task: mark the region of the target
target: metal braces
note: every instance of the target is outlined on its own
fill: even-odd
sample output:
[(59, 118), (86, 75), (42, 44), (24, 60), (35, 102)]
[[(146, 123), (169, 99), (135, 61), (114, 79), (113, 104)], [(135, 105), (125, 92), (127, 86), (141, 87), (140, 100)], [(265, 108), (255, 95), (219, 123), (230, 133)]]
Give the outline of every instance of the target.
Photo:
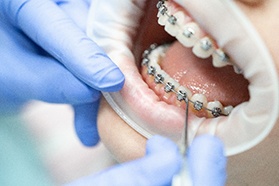
[(229, 63), (230, 59), (230, 58), (227, 54), (222, 51), (218, 50), (220, 51), (216, 50), (215, 51), (215, 52), (220, 58), (222, 62)]
[[(168, 18), (169, 24), (170, 22), (173, 26), (174, 25), (177, 23), (177, 19), (174, 15), (170, 15), (168, 12), (168, 8), (165, 4), (165, 2), (168, 0), (159, 0), (156, 6), (158, 9), (159, 13), (163, 14), (161, 15), (166, 15)], [(214, 50), (214, 54), (215, 52), (220, 58), (222, 62), (226, 63), (230, 63), (230, 59), (228, 55), (225, 52), (219, 51)], [(207, 51), (214, 47), (213, 46), (212, 42), (209, 40), (202, 40), (200, 44), (201, 44), (201, 48), (205, 51)], [(190, 38), (194, 36), (195, 34), (195, 30), (190, 27), (188, 28), (187, 28), (183, 31), (183, 35), (188, 38)], [(240, 70), (239, 71), (240, 73)]]
[(217, 107), (212, 108), (214, 109), (209, 109), (205, 107), (204, 106), (202, 102), (198, 101), (193, 101), (188, 98), (187, 93), (181, 90), (176, 91), (175, 88), (176, 88), (175, 85), (170, 82), (164, 82), (164, 78), (162, 74), (158, 73), (157, 72), (155, 67), (149, 64), (150, 58), (149, 60), (149, 55), (151, 54), (153, 50), (157, 48), (157, 44), (152, 44), (150, 47), (143, 52), (142, 66), (146, 66), (148, 75), (150, 75), (154, 77), (154, 82), (157, 84), (163, 84), (164, 86), (164, 90), (167, 94), (168, 93), (172, 92), (176, 94), (176, 97), (179, 102), (185, 101), (186, 104), (186, 100), (187, 101), (192, 104), (193, 104), (193, 108), (198, 111), (202, 110), (203, 109), (208, 111), (211, 112), (212, 116), (216, 117), (223, 116), (229, 116), (226, 114), (222, 113), (222, 112), (221, 108)]
[[(165, 15), (168, 17), (168, 22), (173, 25), (176, 25), (177, 21), (177, 19), (174, 15), (170, 15), (168, 12), (168, 9), (165, 3), (168, 0), (159, 0), (156, 6), (157, 7), (160, 14)], [(207, 51), (213, 47), (212, 43), (210, 41), (206, 40), (201, 42), (201, 48), (206, 51)], [(194, 36), (195, 32), (191, 27), (187, 28), (183, 31), (183, 35), (188, 38), (190, 38)]]

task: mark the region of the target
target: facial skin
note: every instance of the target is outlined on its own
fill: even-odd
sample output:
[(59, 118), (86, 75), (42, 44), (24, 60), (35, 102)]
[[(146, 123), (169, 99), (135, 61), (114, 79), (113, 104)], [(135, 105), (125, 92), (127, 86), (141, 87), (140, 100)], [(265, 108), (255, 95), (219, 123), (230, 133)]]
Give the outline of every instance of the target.
[[(279, 142), (278, 138), (279, 130), (279, 120), (277, 120), (276, 124), (267, 138), (255, 147), (243, 153), (230, 157), (229, 156), (228, 169), (228, 185), (256, 185), (275, 185), (279, 182), (278, 175), (279, 160), (276, 156), (279, 150)], [(101, 138), (104, 143), (112, 153), (117, 160), (121, 162), (137, 158), (144, 154), (144, 148), (146, 139), (141, 135), (129, 127), (110, 107), (103, 99), (100, 109), (98, 120), (98, 127)], [(278, 9), (279, 5), (279, 1), (275, 0), (240, 0), (235, 2), (247, 16), (255, 27), (267, 46), (274, 60), (279, 75), (279, 57), (278, 53), (279, 49), (279, 23), (278, 21), (279, 13)], [(148, 44), (146, 44), (139, 36), (140, 46), (147, 48)], [(141, 50), (140, 47), (135, 46), (135, 55), (138, 56)]]

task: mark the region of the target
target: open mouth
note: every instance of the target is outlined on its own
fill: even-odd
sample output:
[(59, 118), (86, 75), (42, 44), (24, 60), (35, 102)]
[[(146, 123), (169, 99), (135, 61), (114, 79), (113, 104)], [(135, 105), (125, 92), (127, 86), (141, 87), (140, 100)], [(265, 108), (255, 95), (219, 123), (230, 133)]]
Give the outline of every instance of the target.
[(190, 104), (190, 112), (200, 117), (208, 117), (229, 116), (234, 106), (249, 100), (248, 85), (248, 81), (240, 74), (241, 70), (234, 64), (230, 60), (229, 56), (221, 49), (217, 45), (215, 41), (202, 30), (199, 26), (187, 13), (187, 12), (178, 5), (169, 1), (160, 1), (157, 3), (158, 13), (158, 23), (163, 26), (165, 31), (176, 39), (175, 43), (167, 46), (166, 44), (159, 46), (153, 45), (148, 49), (144, 51), (142, 63), (141, 75), (150, 88), (157, 94), (161, 101), (178, 106), (185, 109), (185, 105), (186, 99)]
[[(238, 153), (251, 147), (258, 143), (268, 134), (275, 122), (278, 112), (278, 106), (272, 103), (277, 103), (278, 90), (271, 88), (278, 80), (272, 60), (263, 43), (249, 22), (231, 1), (212, 0), (208, 2), (198, 0), (193, 2), (185, 0), (184, 4), (188, 2), (186, 9), (173, 1), (155, 1), (143, 1), (118, 3), (119, 8), (134, 8), (131, 18), (120, 12), (115, 16), (99, 14), (92, 8), (88, 30), (88, 35), (101, 46), (105, 48), (109, 55), (113, 59), (123, 72), (126, 78), (124, 89), (116, 93), (104, 94), (108, 101), (119, 115), (132, 127), (146, 137), (155, 134), (160, 134), (168, 137), (176, 141), (180, 139), (185, 117), (185, 98), (189, 98), (191, 105), (189, 124), (189, 133), (190, 141), (197, 135), (203, 133), (210, 133), (218, 136), (224, 141), (227, 155)], [(99, 2), (98, 6), (103, 5), (107, 10), (110, 5), (104, 2)], [(102, 29), (104, 22), (108, 23), (109, 30)], [(267, 95), (272, 101), (264, 99)], [(118, 7), (113, 7), (110, 11), (114, 11)], [(208, 10), (205, 17), (203, 10)], [(221, 20), (220, 15), (225, 15)], [(152, 43), (157, 43), (156, 48)], [(222, 24), (228, 26), (222, 28)]]

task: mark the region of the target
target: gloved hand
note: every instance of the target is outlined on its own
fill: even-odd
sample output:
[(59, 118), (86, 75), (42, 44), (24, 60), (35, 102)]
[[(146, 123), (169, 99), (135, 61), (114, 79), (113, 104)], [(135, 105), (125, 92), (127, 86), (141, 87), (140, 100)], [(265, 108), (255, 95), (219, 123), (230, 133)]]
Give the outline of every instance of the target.
[[(156, 135), (147, 141), (145, 157), (131, 162), (120, 164), (108, 170), (103, 171), (98, 174), (85, 177), (69, 184), (68, 186), (92, 185), (93, 184), (97, 186), (116, 185), (122, 186), (122, 185), (145, 186), (156, 186), (171, 185), (172, 177), (179, 171), (182, 160), (181, 156), (177, 147), (174, 143), (167, 139)], [(223, 146), (221, 141), (215, 137), (205, 135), (207, 136), (202, 136), (195, 139), (190, 148), (189, 155), (189, 162), (193, 185), (198, 186), (221, 186), (225, 184), (226, 176), (226, 159), (223, 153)]]
[(88, 1), (76, 0), (1, 0), (0, 5), (0, 86), (0, 111), (12, 109), (16, 108), (31, 99), (35, 99), (53, 103), (65, 103), (73, 105), (75, 112), (75, 123), (76, 131), (82, 142), (86, 145), (93, 145), (97, 143), (99, 139), (95, 125), (100, 95), (100, 91), (118, 91), (123, 86), (124, 80), (124, 76), (99, 47), (90, 39), (86, 35), (84, 31), (87, 13), (89, 5)]
[(225, 185), (226, 181), (226, 166), (227, 160), (224, 154), (224, 147), (222, 142), (219, 138), (209, 135), (203, 135), (195, 138), (189, 149), (188, 159), (190, 170), (191, 176), (193, 181), (193, 185), (198, 186), (221, 186)]

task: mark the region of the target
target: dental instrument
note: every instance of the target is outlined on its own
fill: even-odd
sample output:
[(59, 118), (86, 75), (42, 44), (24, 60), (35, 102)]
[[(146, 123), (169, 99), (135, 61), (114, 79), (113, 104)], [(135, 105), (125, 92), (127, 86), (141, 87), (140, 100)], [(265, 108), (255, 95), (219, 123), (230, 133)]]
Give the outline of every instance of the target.
[(184, 99), (184, 100), (186, 104), (185, 119), (184, 126), (184, 130), (182, 131), (182, 135), (180, 147), (180, 151), (182, 156), (182, 164), (181, 169), (178, 174), (174, 175), (173, 179), (172, 180), (172, 186), (192, 186), (192, 183), (190, 177), (189, 169), (186, 156), (188, 151), (188, 129), (189, 105), (189, 100), (186, 96)]

